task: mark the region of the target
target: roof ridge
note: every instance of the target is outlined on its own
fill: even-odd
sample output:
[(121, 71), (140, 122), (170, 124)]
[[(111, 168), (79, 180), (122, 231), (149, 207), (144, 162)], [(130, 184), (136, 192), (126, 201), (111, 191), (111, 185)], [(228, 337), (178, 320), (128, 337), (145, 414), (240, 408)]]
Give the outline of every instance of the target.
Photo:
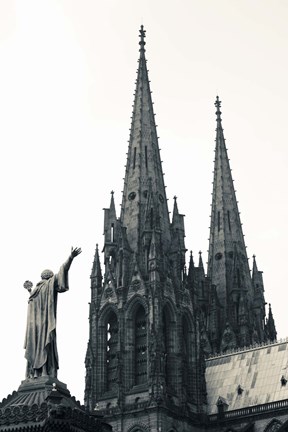
[(272, 342), (270, 341), (250, 345), (250, 346), (238, 348), (227, 350), (227, 352), (223, 353), (223, 352), (215, 354), (211, 354), (211, 356), (207, 357), (206, 356), (206, 360), (210, 360), (221, 357), (227, 357), (233, 355), (237, 353), (241, 353), (255, 350), (264, 348), (265, 347), (274, 346), (282, 344), (288, 342), (288, 337), (284, 338), (281, 338), (278, 340)]

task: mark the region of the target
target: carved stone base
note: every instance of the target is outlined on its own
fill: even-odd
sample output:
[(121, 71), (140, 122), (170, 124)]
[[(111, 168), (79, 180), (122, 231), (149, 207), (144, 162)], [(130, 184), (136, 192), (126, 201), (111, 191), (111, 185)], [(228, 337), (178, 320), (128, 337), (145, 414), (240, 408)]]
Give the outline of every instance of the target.
[(50, 393), (53, 389), (55, 389), (64, 395), (69, 397), (70, 393), (68, 389), (66, 384), (58, 380), (57, 378), (48, 376), (43, 376), (36, 378), (28, 378), (22, 381), (18, 389), (19, 393), (29, 392), (33, 392), (46, 391)]

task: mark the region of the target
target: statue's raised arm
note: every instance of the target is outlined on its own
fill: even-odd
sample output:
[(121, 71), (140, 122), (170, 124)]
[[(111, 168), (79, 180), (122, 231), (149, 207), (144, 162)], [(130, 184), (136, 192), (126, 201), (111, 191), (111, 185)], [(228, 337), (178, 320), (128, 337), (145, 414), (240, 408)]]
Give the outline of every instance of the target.
[(71, 247), (71, 252), (67, 260), (63, 265), (66, 271), (68, 271), (74, 258), (79, 255), (82, 251), (81, 248), (74, 247), (76, 248)]
[[(71, 252), (66, 262), (60, 268), (59, 272), (55, 274), (50, 270), (44, 270), (41, 275), (41, 279), (31, 293), (28, 303), (27, 325), (24, 348), (25, 348), (25, 357), (27, 360), (27, 365), (26, 378), (35, 378), (48, 375), (53, 377), (57, 377), (58, 363), (58, 357), (56, 341), (56, 324), (57, 302), (57, 293), (69, 290), (68, 276), (68, 272), (72, 263), (73, 259), (81, 253), (81, 248), (75, 248), (71, 247)], [(30, 291), (32, 284), (28, 280), (24, 285), (27, 290), (27, 282), (30, 283)]]

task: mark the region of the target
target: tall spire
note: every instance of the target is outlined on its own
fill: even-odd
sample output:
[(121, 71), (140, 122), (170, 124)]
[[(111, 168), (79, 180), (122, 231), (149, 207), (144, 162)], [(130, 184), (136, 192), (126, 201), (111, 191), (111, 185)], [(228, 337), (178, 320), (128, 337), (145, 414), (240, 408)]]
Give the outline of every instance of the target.
[(225, 312), (222, 318), (222, 327), (227, 319), (230, 323), (236, 325), (237, 319), (235, 312), (239, 307), (239, 300), (241, 292), (245, 292), (250, 303), (252, 300), (253, 294), (252, 285), (245, 244), (233, 182), (222, 125), (221, 112), (221, 102), (217, 95), (215, 104), (216, 110), (216, 120), (217, 124), (216, 133), (216, 142), (214, 168), (213, 191), (209, 247), (208, 268), (208, 275), (212, 282), (216, 287), (218, 298)]
[[(139, 65), (137, 73), (136, 88), (133, 109), (126, 168), (122, 200), (121, 217), (120, 217), (122, 225), (127, 227), (127, 236), (130, 247), (135, 253), (139, 252), (141, 239), (147, 218), (147, 205), (149, 198), (151, 203), (151, 221), (155, 220), (155, 211), (157, 211), (158, 228), (162, 234), (163, 247), (165, 252), (167, 251), (170, 243), (169, 216), (159, 149), (156, 127), (145, 55), (145, 31), (142, 25), (140, 31), (140, 50)], [(156, 228), (151, 225), (151, 229)]]

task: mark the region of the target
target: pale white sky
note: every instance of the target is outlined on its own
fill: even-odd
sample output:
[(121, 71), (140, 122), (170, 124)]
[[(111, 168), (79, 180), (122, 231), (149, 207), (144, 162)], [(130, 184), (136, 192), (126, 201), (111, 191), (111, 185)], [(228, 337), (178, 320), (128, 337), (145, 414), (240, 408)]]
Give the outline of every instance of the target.
[(287, 258), (286, 248), (288, 211), (287, 198), (287, 104), (288, 4), (286, 0), (200, 0), (97, 1), (93, 0), (0, 0), (0, 145), (1, 219), (0, 230), (2, 274), (2, 289), (0, 309), (1, 353), (0, 373), (1, 391), (0, 399), (17, 389), (26, 372), (23, 346), (28, 295), (22, 286), (27, 278), (37, 283), (44, 268), (52, 268), (55, 272), (69, 254), (71, 245), (82, 247), (83, 253), (74, 262), (70, 274), (70, 291), (58, 297), (58, 345), (60, 360), (59, 379), (67, 384), (72, 394), (82, 401), (84, 389), (84, 360), (88, 337), (88, 304), (90, 297), (90, 274), (96, 242), (103, 246), (103, 207), (109, 206), (111, 189), (115, 191), (116, 207), (120, 206), (138, 56), (138, 31), (142, 22), (147, 30), (146, 49), (166, 184), (171, 209), (174, 194), (178, 196), (179, 211), (186, 215), (186, 247), (194, 251), (195, 261), (200, 248), (207, 259), (215, 129), (215, 113), (214, 102), (217, 92), (222, 100), (223, 125), (234, 178), (249, 258), (256, 254), (259, 269), (263, 270), (267, 302), (272, 302), (279, 338), (288, 336), (287, 307), (288, 299), (286, 274)]

